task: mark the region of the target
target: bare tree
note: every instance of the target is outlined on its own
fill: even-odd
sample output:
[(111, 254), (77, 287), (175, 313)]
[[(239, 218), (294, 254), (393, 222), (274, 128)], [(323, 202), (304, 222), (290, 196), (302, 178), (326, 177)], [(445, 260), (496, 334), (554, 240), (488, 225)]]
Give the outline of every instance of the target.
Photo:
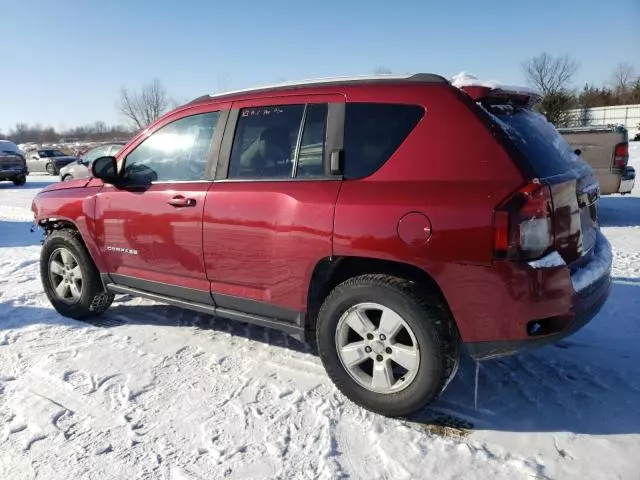
[(613, 76), (614, 87), (619, 90), (624, 90), (632, 83), (634, 75), (634, 69), (632, 65), (626, 62), (622, 62), (617, 65), (615, 70)]
[(154, 79), (149, 84), (145, 85), (138, 91), (131, 91), (125, 87), (121, 88), (120, 97), (116, 105), (117, 110), (125, 117), (134, 123), (137, 128), (142, 129), (159, 118), (170, 105), (170, 100), (166, 91), (158, 79)]
[(570, 85), (571, 80), (578, 68), (577, 62), (568, 55), (560, 55), (555, 57), (545, 52), (538, 56), (527, 60), (523, 64), (523, 72), (526, 79), (529, 84), (539, 90), (543, 95), (554, 94), (568, 90)]
[(96, 121), (93, 126), (94, 130), (98, 135), (102, 135), (103, 134), (107, 131), (107, 127), (104, 121)]

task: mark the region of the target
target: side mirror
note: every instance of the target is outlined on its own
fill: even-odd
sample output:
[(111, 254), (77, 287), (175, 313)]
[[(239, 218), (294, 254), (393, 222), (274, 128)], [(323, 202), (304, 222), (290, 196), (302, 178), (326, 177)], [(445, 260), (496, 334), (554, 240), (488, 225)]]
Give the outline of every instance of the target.
[(579, 156), (579, 154), (580, 156), (582, 152), (581, 149), (576, 149), (575, 148), (574, 153)]
[(93, 161), (90, 167), (90, 172), (94, 177), (102, 180), (106, 183), (114, 184), (118, 182), (119, 178), (117, 172), (117, 165), (116, 158), (111, 156), (106, 156), (104, 157), (100, 157)]

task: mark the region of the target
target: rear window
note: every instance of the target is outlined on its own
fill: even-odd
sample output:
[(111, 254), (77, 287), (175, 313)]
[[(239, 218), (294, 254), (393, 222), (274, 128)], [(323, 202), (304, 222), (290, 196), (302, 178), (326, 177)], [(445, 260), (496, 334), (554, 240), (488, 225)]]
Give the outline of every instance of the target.
[(345, 109), (344, 158), (344, 178), (361, 178), (371, 175), (383, 165), (398, 148), (420, 120), (424, 114), (424, 110), (421, 106), (411, 105), (372, 103), (347, 103)]
[(531, 110), (511, 105), (484, 105), (485, 108), (502, 128), (526, 159), (537, 176), (543, 178), (563, 174), (571, 170), (577, 170), (589, 169), (588, 165), (578, 156), (554, 126), (542, 115)]

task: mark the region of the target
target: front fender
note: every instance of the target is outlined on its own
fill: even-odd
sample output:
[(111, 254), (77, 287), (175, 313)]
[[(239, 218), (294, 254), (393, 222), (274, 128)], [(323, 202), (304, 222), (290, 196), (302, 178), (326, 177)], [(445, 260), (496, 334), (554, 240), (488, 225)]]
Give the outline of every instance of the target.
[(82, 188), (74, 188), (73, 185), (68, 186), (65, 184), (89, 184), (85, 179), (61, 184), (56, 184), (56, 188), (47, 187), (34, 198), (32, 205), (35, 223), (41, 225), (56, 220), (71, 224), (78, 230), (98, 270), (102, 272), (106, 271), (103, 257), (96, 243), (95, 213), (96, 195), (103, 187), (97, 186)]

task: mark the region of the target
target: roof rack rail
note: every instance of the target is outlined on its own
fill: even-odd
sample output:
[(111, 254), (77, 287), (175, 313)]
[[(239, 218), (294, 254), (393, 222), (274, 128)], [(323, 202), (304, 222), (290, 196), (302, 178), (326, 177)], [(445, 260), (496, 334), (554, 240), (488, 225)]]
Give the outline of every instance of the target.
[(439, 75), (426, 73), (419, 73), (415, 74), (399, 75), (386, 74), (324, 78), (287, 82), (244, 89), (235, 90), (200, 96), (188, 103), (189, 104), (197, 103), (208, 100), (227, 97), (244, 93), (259, 93), (273, 91), (279, 91), (294, 90), (301, 87), (326, 86), (352, 84), (368, 84), (398, 82), (415, 83), (449, 83), (447, 79)]

